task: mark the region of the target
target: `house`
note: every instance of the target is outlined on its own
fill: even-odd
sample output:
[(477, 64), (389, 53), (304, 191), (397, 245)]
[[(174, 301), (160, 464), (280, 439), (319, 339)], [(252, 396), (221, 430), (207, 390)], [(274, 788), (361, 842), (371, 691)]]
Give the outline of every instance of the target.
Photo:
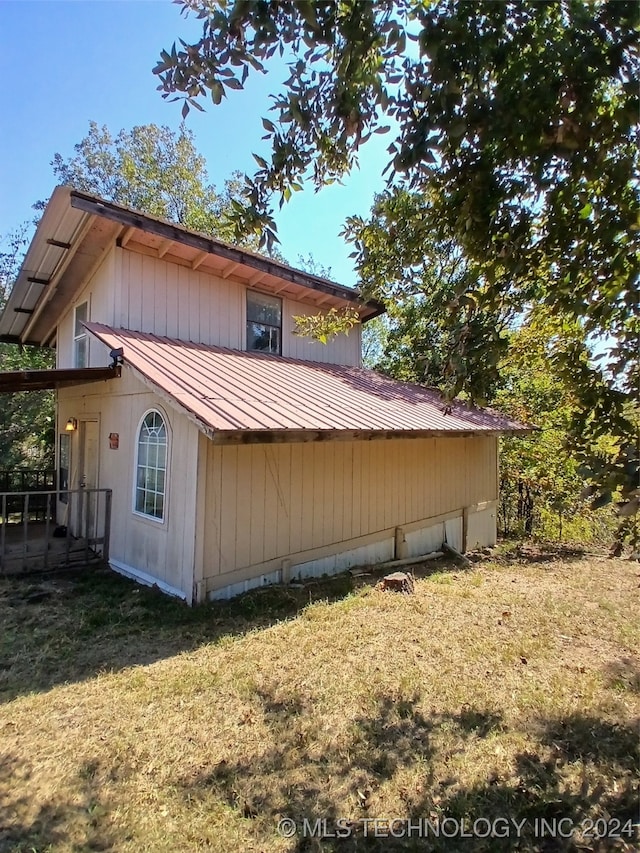
[[(58, 465), (64, 487), (95, 486), (112, 490), (109, 560), (113, 569), (192, 602), (227, 597), (264, 583), (335, 573), (354, 565), (424, 554), (446, 541), (458, 549), (495, 543), (499, 434), (523, 431), (521, 426), (491, 412), (456, 404), (446, 414), (435, 391), (389, 379), (361, 368), (361, 324), (325, 344), (293, 334), (294, 317), (346, 306), (356, 307), (362, 324), (382, 312), (379, 303), (363, 301), (354, 290), (68, 187), (58, 187), (48, 203), (0, 321), (0, 340), (56, 348), (56, 369), (35, 375), (7, 376), (1, 388), (57, 387)], [(63, 523), (67, 507), (59, 494), (58, 521)]]

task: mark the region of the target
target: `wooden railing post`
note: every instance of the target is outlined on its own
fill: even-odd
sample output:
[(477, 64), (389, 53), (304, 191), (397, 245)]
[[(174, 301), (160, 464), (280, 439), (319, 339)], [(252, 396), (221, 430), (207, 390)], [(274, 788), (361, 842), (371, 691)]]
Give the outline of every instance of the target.
[(23, 571), (26, 569), (28, 541), (28, 529), (29, 507), (29, 494), (28, 492), (24, 494), (23, 513), (23, 558), (22, 565)]
[(4, 571), (5, 557), (6, 527), (8, 522), (7, 509), (7, 494), (2, 494), (2, 513), (0, 537), (0, 566)]
[(69, 557), (71, 537), (71, 519), (73, 519), (73, 502), (74, 492), (67, 492), (68, 502), (68, 512), (65, 537), (65, 561), (68, 566), (69, 563)]
[(89, 556), (89, 496), (85, 488), (80, 492), (81, 510), (81, 517), (82, 521), (81, 526), (81, 536), (84, 528), (85, 556), (85, 561), (88, 562)]
[(103, 556), (104, 561), (108, 562), (109, 558), (110, 536), (111, 515), (112, 491), (109, 489), (105, 491), (105, 506), (104, 529)]

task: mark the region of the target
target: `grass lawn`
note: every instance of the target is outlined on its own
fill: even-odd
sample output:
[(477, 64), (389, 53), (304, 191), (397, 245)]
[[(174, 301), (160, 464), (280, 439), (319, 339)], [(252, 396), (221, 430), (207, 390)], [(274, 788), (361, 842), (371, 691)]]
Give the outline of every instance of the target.
[[(132, 851), (454, 850), (636, 850), (638, 810), (640, 685), (640, 565), (632, 562), (578, 554), (529, 551), (490, 557), (466, 570), (446, 561), (429, 565), (431, 574), (417, 580), (415, 596), (377, 591), (370, 579), (344, 577), (294, 590), (261, 590), (235, 603), (192, 609), (102, 570), (58, 579), (0, 579), (0, 851)], [(296, 821), (296, 834), (287, 839), (276, 828), (283, 817)]]

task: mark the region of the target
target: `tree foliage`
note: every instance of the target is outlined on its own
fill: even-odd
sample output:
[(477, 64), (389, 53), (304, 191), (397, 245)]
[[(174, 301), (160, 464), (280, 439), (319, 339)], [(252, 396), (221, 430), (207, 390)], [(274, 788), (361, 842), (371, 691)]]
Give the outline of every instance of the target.
[[(53, 391), (25, 391), (9, 394), (3, 393), (0, 408), (0, 433), (2, 437), (0, 448), (0, 469), (31, 468), (52, 468), (54, 461), (54, 445), (55, 423)], [(50, 351), (32, 347), (21, 350), (13, 344), (0, 343), (0, 371), (45, 369), (53, 367), (55, 359)]]
[(313, 253), (309, 252), (306, 256), (299, 254), (297, 260), (297, 267), (311, 274), (325, 279), (329, 281), (333, 281), (335, 280), (332, 275), (332, 267), (324, 265), (316, 259)]
[[(582, 456), (571, 437), (573, 419), (579, 409), (579, 400), (572, 385), (557, 364), (557, 353), (570, 346), (581, 352), (585, 363), (590, 359), (589, 348), (581, 324), (567, 322), (552, 315), (545, 308), (536, 308), (509, 333), (506, 351), (499, 365), (500, 382), (492, 401), (492, 406), (517, 420), (537, 425), (538, 430), (526, 437), (517, 438), (507, 437), (501, 441), (499, 522), (504, 534), (534, 535), (562, 540), (564, 536), (583, 540), (613, 534), (615, 526), (611, 512), (597, 513), (583, 490)], [(598, 454), (608, 462), (615, 456), (616, 446), (612, 436), (602, 435), (589, 450), (591, 455)]]
[[(324, 344), (337, 335), (343, 333), (348, 333), (359, 321), (359, 315), (356, 309), (351, 308), (341, 309), (332, 308), (332, 309), (312, 315), (293, 315), (294, 325), (293, 333), (297, 335), (310, 338)], [(299, 268), (326, 280), (332, 281), (331, 267), (325, 266), (316, 260), (312, 253), (308, 253), (306, 256), (298, 255), (298, 264)]]
[(322, 343), (326, 344), (330, 338), (342, 333), (348, 333), (359, 321), (359, 312), (354, 308), (347, 308), (340, 311), (334, 307), (325, 312), (312, 315), (294, 315), (293, 319), (295, 324), (293, 334), (311, 338)]
[[(381, 360), (379, 367), (397, 378), (438, 386), (448, 399), (467, 389), (471, 376), (476, 369), (478, 359), (484, 355), (494, 369), (506, 345), (506, 331), (514, 312), (507, 306), (479, 312), (476, 297), (467, 292), (479, 275), (478, 266), (463, 253), (455, 240), (431, 232), (424, 198), (418, 193), (396, 188), (376, 196), (369, 218), (354, 216), (347, 219), (343, 235), (357, 247), (354, 253), (362, 289), (386, 304), (390, 322), (387, 331), (387, 352), (392, 357)], [(497, 381), (496, 370), (488, 369), (473, 377), (475, 401), (485, 403), (491, 398)]]
[[(96, 194), (106, 199), (182, 225), (187, 228), (227, 240), (234, 240), (234, 230), (229, 218), (235, 204), (240, 209), (242, 183), (237, 173), (225, 182), (224, 190), (220, 192), (210, 183), (205, 159), (196, 149), (192, 133), (182, 123), (177, 133), (165, 126), (143, 125), (120, 131), (114, 137), (107, 127), (91, 121), (87, 136), (74, 146), (74, 155), (68, 159), (56, 152), (51, 164), (57, 183), (70, 185), (79, 190)], [(258, 246), (256, 241), (245, 237), (242, 243)]]
[[(640, 263), (638, 105), (640, 6), (633, 0), (572, 0), (542, 3), (513, 0), (472, 3), (461, 0), (339, 0), (284, 0), (278, 3), (182, 0), (183, 11), (195, 13), (202, 20), (202, 39), (163, 51), (156, 67), (165, 96), (183, 97), (186, 111), (207, 94), (216, 105), (230, 90), (241, 89), (249, 73), (264, 71), (276, 53), (288, 60), (290, 76), (273, 96), (272, 116), (262, 120), (272, 152), (247, 184), (247, 205), (236, 217), (237, 233), (259, 233), (269, 242), (275, 227), (270, 203), (274, 192), (282, 202), (309, 180), (318, 188), (349, 173), (371, 133), (392, 133), (387, 174), (390, 189), (415, 192), (421, 200), (403, 226), (442, 245), (451, 240), (469, 271), (453, 285), (463, 315), (453, 348), (459, 357), (446, 359), (456, 374), (450, 389), (480, 400), (498, 379), (502, 337), (492, 332), (492, 320), (544, 304), (552, 315), (580, 324), (585, 337), (599, 339), (608, 350), (598, 363), (584, 358), (582, 348), (567, 344), (556, 355), (557, 368), (572, 386), (578, 402), (572, 428), (586, 449), (605, 433), (615, 435), (621, 458), (615, 465), (590, 456), (588, 474), (603, 501), (611, 498), (615, 486), (629, 495), (639, 486), (636, 428), (627, 403), (640, 392), (640, 312), (638, 282)], [(367, 266), (367, 243), (356, 242), (359, 269)], [(396, 261), (404, 266), (401, 239)]]

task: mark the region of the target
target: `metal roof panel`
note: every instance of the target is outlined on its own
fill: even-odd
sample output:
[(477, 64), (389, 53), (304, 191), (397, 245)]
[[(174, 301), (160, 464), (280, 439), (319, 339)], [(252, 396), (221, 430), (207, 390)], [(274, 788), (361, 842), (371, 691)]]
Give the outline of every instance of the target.
[(227, 431), (256, 432), (292, 430), (414, 433), (509, 433), (530, 431), (531, 427), (513, 421), (488, 409), (480, 409), (456, 401), (447, 409), (438, 391), (406, 382), (400, 382), (366, 369), (307, 361), (266, 354), (226, 349), (91, 323), (86, 323), (88, 330), (110, 348), (123, 348), (124, 361), (160, 390), (193, 415), (205, 432)]

